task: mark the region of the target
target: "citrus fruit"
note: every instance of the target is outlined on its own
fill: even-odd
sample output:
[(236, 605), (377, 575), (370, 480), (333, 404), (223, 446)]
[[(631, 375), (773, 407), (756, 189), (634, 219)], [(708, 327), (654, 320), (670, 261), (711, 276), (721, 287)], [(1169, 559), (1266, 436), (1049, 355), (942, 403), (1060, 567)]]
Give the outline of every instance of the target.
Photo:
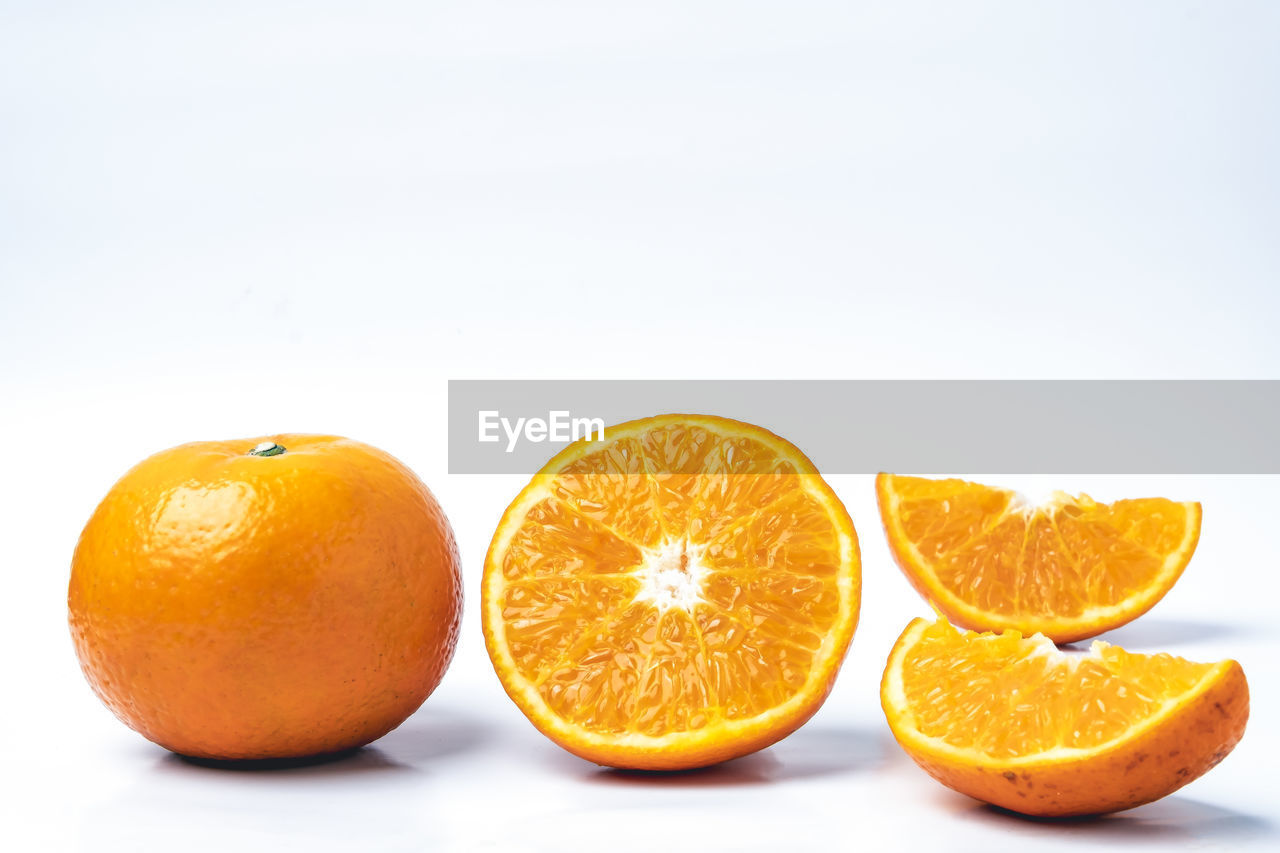
[(1040, 633), (1061, 644), (1097, 635), (1132, 620), (1154, 606), (1174, 584), (1190, 560), (1200, 535), (1200, 504), (1151, 497), (1098, 504), (1086, 495), (1074, 497), (1058, 492), (1044, 503), (1032, 504), (1013, 491), (954, 479), (936, 480), (881, 473), (876, 482), (880, 512), (894, 558), (916, 590), (956, 624), (976, 630), (1015, 629), (1027, 634)]
[(535, 726), (560, 746), (597, 764), (668, 771), (707, 765), (763, 748), (794, 731), (819, 708), (832, 686), (856, 625), (860, 592), (860, 565), (856, 532), (839, 499), (795, 446), (759, 427), (711, 416), (665, 415), (609, 427), (604, 441), (577, 441), (553, 458), (508, 507), (496, 531), (484, 565), (482, 615), (487, 648), (505, 690)]
[(381, 450), (342, 437), (291, 434), (240, 440), (188, 444), (158, 453), (133, 468), (111, 489), (88, 521), (74, 553), (69, 591), (70, 627), (81, 666), (95, 692), (121, 720), (154, 742), (183, 755), (213, 759), (291, 758), (338, 751), (366, 744), (394, 728), (413, 712), (436, 686), (450, 661), (458, 632), (462, 599), (457, 550), (448, 521), (428, 489), (409, 469)]
[(934, 622), (916, 618), (903, 632), (889, 657), (881, 687), (882, 704), (894, 736), (912, 759), (942, 784), (983, 801), (1026, 814), (1046, 816), (1097, 814), (1129, 808), (1163, 797), (1205, 773), (1229, 753), (1243, 735), (1249, 707), (1248, 687), (1241, 666), (1232, 660), (1202, 665), (1165, 654), (1146, 657), (1095, 640), (1088, 654), (1061, 651), (1044, 635), (1025, 638), (1016, 631), (977, 634), (952, 627), (945, 619)]

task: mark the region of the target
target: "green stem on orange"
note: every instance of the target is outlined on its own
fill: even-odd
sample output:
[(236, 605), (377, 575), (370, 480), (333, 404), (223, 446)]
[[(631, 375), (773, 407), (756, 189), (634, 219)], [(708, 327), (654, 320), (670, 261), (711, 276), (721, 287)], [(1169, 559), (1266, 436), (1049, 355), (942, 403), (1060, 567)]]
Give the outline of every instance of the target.
[(261, 443), (251, 450), (248, 455), (263, 457), (267, 457), (279, 455), (286, 452), (286, 447), (270, 441), (266, 441)]

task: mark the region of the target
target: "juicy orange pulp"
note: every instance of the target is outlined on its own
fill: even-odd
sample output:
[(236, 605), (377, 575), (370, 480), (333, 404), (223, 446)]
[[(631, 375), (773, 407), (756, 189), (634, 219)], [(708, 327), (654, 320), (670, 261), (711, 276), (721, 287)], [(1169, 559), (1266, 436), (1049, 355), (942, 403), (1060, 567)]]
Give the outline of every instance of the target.
[(1058, 642), (1072, 642), (1118, 626), (1148, 610), (1170, 589), (1189, 561), (1198, 540), (1201, 514), (1199, 504), (1152, 497), (1101, 504), (1086, 496), (1072, 497), (1059, 492), (1042, 505), (1027, 504), (1014, 492), (955, 479), (937, 480), (881, 474), (876, 480), (881, 512), (894, 556), (914, 586), (952, 620), (969, 628), (988, 630), (1015, 629), (1027, 633), (1041, 632)]
[[(1198, 684), (1215, 665), (1191, 662), (1165, 654), (1145, 657), (1096, 640), (1088, 653), (1061, 652), (1044, 636), (1024, 640), (1018, 632), (977, 635), (959, 652), (960, 632), (942, 621), (923, 634), (904, 657), (904, 693), (920, 733), (990, 757), (1011, 758), (1063, 748), (1092, 749), (1120, 737), (1138, 723), (1158, 712), (1170, 697), (1184, 694)], [(998, 725), (973, 725), (988, 720), (1005, 721)]]
[(486, 638), (497, 671), (510, 695), (538, 727), (567, 749), (599, 763), (656, 769), (697, 766), (752, 751), (783, 737), (809, 717), (826, 696), (856, 623), (859, 586), (857, 541), (845, 510), (798, 450), (764, 430), (728, 420), (696, 416), (666, 416), (610, 428), (608, 442), (575, 444), (546, 466), (507, 510), (489, 552), (483, 589)]

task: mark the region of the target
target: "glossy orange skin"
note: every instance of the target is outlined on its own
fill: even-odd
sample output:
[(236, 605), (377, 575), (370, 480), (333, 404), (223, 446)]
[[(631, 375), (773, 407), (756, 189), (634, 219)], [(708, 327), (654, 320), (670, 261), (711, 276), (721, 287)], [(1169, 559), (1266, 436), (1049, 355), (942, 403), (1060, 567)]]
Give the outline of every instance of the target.
[[(377, 448), (339, 437), (290, 434), (230, 441), (187, 444), (158, 453), (133, 468), (113, 487), (88, 521), (74, 553), (68, 599), (71, 632), (83, 671), (95, 692), (120, 719), (149, 739), (177, 753), (211, 760), (302, 757), (358, 747), (384, 735), (413, 713), (438, 684), (452, 657), (459, 630), (462, 595), (458, 553), (450, 525), (430, 491), (408, 468)], [(260, 457), (247, 454), (261, 442), (276, 442), (286, 453)]]

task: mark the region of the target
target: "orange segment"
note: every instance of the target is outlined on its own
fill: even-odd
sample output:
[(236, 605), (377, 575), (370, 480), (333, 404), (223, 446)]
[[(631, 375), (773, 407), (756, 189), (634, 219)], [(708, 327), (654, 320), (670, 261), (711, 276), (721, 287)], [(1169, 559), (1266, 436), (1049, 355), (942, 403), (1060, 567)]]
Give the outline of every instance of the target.
[(675, 769), (705, 765), (755, 751), (789, 734), (817, 710), (831, 688), (856, 624), (860, 591), (860, 566), (856, 535), (842, 504), (798, 449), (759, 427), (709, 416), (667, 415), (611, 427), (604, 442), (576, 442), (550, 461), (508, 508), (495, 534), (485, 564), (481, 601), (487, 647), (503, 687), (536, 727), (569, 751), (601, 764), (648, 769)]
[(1152, 497), (1101, 505), (1085, 495), (1072, 497), (1058, 491), (1046, 504), (1032, 505), (1013, 492), (956, 479), (938, 480), (882, 474), (877, 477), (877, 494), (882, 519), (894, 558), (915, 588), (955, 623), (978, 630), (1016, 629), (1028, 633), (1040, 632), (1060, 643), (1087, 638), (1126, 623), (1150, 609), (1173, 586), (1191, 558), (1200, 535), (1201, 505)]
[(1017, 632), (977, 634), (956, 629), (946, 621), (916, 620), (909, 625), (891, 652), (882, 683), (881, 702), (895, 737), (917, 763), (942, 783), (978, 799), (1023, 813), (1056, 816), (1100, 813), (1129, 808), (1165, 796), (1215, 766), (1241, 738), (1248, 715), (1248, 688), (1242, 669), (1234, 660), (1202, 665), (1164, 654), (1145, 657), (1096, 641), (1088, 654), (1059, 651), (1046, 636), (1023, 637)]

